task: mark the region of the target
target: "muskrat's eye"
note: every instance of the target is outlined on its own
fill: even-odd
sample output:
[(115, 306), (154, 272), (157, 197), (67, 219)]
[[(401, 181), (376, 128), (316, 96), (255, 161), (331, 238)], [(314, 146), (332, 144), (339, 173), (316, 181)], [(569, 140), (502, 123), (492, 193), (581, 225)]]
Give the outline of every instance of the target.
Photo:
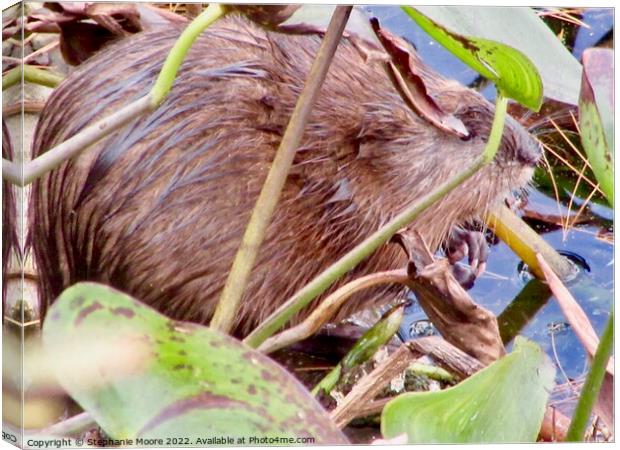
[(472, 140), (475, 136), (476, 138), (477, 134), (476, 131), (471, 129), (472, 128), (468, 128), (469, 135), (459, 138), (463, 141), (466, 142)]

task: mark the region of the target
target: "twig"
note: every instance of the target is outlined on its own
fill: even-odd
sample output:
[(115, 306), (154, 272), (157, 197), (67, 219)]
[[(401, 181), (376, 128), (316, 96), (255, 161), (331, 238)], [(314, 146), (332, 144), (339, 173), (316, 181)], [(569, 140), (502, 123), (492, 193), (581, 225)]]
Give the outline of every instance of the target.
[(387, 403), (397, 397), (395, 395), (394, 397), (380, 398), (382, 399), (372, 400), (360, 405), (356, 412), (356, 415), (351, 420), (362, 417), (366, 417), (381, 413), (383, 409)]
[[(439, 365), (455, 375), (460, 380), (468, 377), (485, 367), (479, 361), (461, 351), (437, 335), (413, 340), (401, 345), (392, 355), (375, 368), (372, 372), (361, 379), (338, 407), (333, 410), (330, 415), (338, 427), (342, 428), (355, 418), (360, 417), (376, 412), (374, 408), (387, 403), (380, 400), (373, 401), (376, 396), (390, 380), (403, 371), (410, 367), (412, 361), (424, 355), (429, 355)], [(370, 411), (364, 406), (373, 404), (373, 409)]]
[[(584, 175), (586, 168), (587, 170), (587, 165), (584, 164), (581, 170), (577, 175), (578, 175), (577, 179), (574, 184), (567, 207), (566, 221), (565, 226), (566, 230), (570, 230), (571, 225), (570, 224), (571, 212), (574, 202), (577, 197), (577, 191), (581, 182), (581, 180), (585, 178)], [(581, 206), (581, 211), (585, 207), (587, 203), (585, 201)], [(594, 190), (590, 193), (594, 195)]]
[(68, 159), (76, 156), (98, 140), (124, 125), (129, 121), (151, 109), (151, 95), (146, 95), (107, 117), (91, 125), (79, 133), (24, 165), (19, 165), (5, 159), (2, 160), (2, 177), (14, 184), (21, 187), (26, 186), (42, 175), (54, 169)]
[(482, 363), (475, 358), (465, 353), (444, 339), (438, 336), (429, 336), (408, 342), (409, 347), (416, 352), (421, 354), (430, 356), (437, 364), (452, 373), (456, 375), (459, 380), (464, 379), (474, 374), (485, 367)]
[(97, 424), (88, 412), (83, 412), (63, 421), (59, 422), (41, 430), (40, 434), (44, 436), (67, 436), (76, 435), (97, 426)]
[(58, 38), (57, 40), (53, 41), (41, 48), (28, 55), (24, 58), (22, 62), (23, 64), (27, 64), (41, 54), (45, 53), (59, 46), (60, 42)]
[(5, 118), (22, 112), (27, 113), (40, 113), (43, 109), (45, 105), (45, 102), (35, 101), (30, 101), (26, 100), (4, 105), (3, 104), (2, 113)]
[(405, 269), (398, 269), (392, 271), (380, 272), (361, 277), (348, 283), (340, 288), (323, 300), (319, 306), (313, 310), (311, 314), (300, 324), (271, 337), (261, 344), (257, 349), (265, 353), (270, 353), (304, 339), (316, 333), (320, 328), (324, 324), (331, 318), (341, 305), (355, 293), (375, 285), (397, 283), (406, 284), (409, 279)]
[(291, 117), (275, 157), (254, 208), (219, 301), (210, 325), (215, 329), (226, 332), (230, 331), (240, 302), (261, 244), (264, 239), (268, 225), (275, 210), (289, 171), (302, 138), (309, 116), (345, 28), (352, 6), (338, 6), (335, 10), (303, 89)]
[[(544, 149), (548, 151), (556, 158), (567, 166), (575, 173), (579, 172), (575, 166), (570, 163), (567, 159), (563, 157), (555, 150), (551, 146), (547, 144), (543, 144)], [(590, 178), (585, 177), (584, 180), (594, 189), (602, 195), (604, 195), (598, 184), (589, 179)]]
[[(562, 223), (563, 223), (562, 215), (562, 211), (559, 190), (555, 178), (554, 172), (552, 167), (546, 155), (547, 151), (542, 151), (542, 157), (543, 165), (545, 169), (549, 176), (554, 194), (556, 202), (555, 203), (557, 208), (558, 214)], [(542, 148), (547, 148), (547, 144), (544, 144), (541, 140), (537, 139)], [(563, 231), (563, 238), (565, 238), (564, 229)]]
[[(577, 221), (582, 217), (582, 213), (583, 213), (585, 209), (590, 203), (593, 197), (597, 191), (595, 190), (591, 190), (587, 197), (583, 201), (579, 209), (573, 217), (573, 219), (568, 225), (568, 229), (574, 230), (576, 225), (580, 222)], [(571, 218), (567, 215), (567, 221)], [(587, 217), (584, 222), (588, 221)], [(598, 183), (597, 186), (601, 186)]]
[(373, 400), (381, 391), (388, 382), (397, 375), (405, 370), (413, 360), (421, 355), (411, 350), (407, 344), (402, 344), (390, 357), (377, 366), (371, 373), (360, 379), (351, 392), (346, 396), (341, 404), (330, 413), (331, 418), (339, 428), (343, 428), (353, 419), (359, 415), (359, 410), (361, 406)]

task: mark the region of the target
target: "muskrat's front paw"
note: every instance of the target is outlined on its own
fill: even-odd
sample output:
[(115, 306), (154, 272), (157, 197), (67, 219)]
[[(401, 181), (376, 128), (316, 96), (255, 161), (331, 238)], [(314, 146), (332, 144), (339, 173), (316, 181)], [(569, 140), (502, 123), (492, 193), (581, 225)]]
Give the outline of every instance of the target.
[[(466, 290), (473, 286), (475, 279), (483, 273), (486, 267), (486, 263), (488, 258), (488, 246), (484, 234), (478, 231), (465, 230), (460, 228), (454, 228), (448, 240), (446, 247), (446, 255), (453, 267), (453, 273), (456, 279)], [(456, 264), (467, 255), (469, 266)]]

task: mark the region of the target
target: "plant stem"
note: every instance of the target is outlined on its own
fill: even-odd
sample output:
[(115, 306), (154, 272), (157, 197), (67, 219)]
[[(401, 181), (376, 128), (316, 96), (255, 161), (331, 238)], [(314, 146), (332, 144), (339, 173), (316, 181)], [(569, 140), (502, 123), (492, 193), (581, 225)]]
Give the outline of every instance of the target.
[(273, 352), (309, 337), (321, 328), (320, 327), (330, 319), (345, 301), (357, 292), (375, 286), (385, 284), (407, 284), (409, 278), (406, 269), (398, 269), (396, 270), (374, 273), (361, 277), (350, 282), (341, 287), (331, 294), (321, 302), (303, 322), (297, 325), (267, 339), (257, 349), (266, 354)]
[(76, 156), (95, 142), (119, 128), (151, 108), (150, 95), (146, 95), (119, 110), (115, 113), (89, 126), (77, 134), (31, 161), (23, 165), (19, 165), (5, 159), (2, 160), (2, 178), (20, 187), (26, 186), (41, 176), (57, 167), (68, 159)]
[(157, 79), (151, 91), (151, 99), (153, 108), (158, 106), (164, 99), (173, 85), (177, 73), (187, 53), (198, 36), (208, 27), (217, 20), (225, 15), (227, 10), (223, 4), (211, 3), (206, 10), (193, 20), (185, 29), (177, 40), (168, 55), (165, 61)]
[(496, 100), (495, 111), (489, 138), (482, 155), (484, 165), (491, 162), (494, 158), (500, 145), (503, 132), (508, 100), (502, 93), (498, 91)]
[(574, 276), (576, 272), (574, 267), (566, 258), (561, 255), (510, 209), (503, 205), (499, 205), (486, 214), (485, 221), (489, 228), (523, 260), (537, 278), (545, 280), (545, 277), (536, 257), (537, 252), (542, 254), (553, 270), (563, 281), (567, 280)]
[(264, 238), (272, 216), (275, 210), (296, 152), (300, 144), (307, 121), (336, 50), (353, 6), (337, 6), (334, 12), (326, 33), (311, 68), (306, 82), (297, 102), (286, 130), (257, 200), (219, 301), (211, 323), (212, 328), (225, 332), (230, 331), (240, 302), (261, 244)]
[(22, 79), (21, 66), (19, 66), (12, 69), (5, 74), (2, 78), (2, 89), (3, 91), (19, 83)]
[(342, 364), (338, 363), (336, 366), (317, 383), (311, 391), (311, 395), (316, 396), (322, 391), (327, 394), (331, 393), (331, 392), (338, 382), (342, 374)]
[(472, 176), (487, 163), (492, 160), (500, 144), (505, 119), (507, 104), (507, 98), (498, 93), (496, 101), (496, 108), (491, 131), (484, 151), (471, 166), (451, 179), (446, 181), (424, 196), (414, 202), (389, 222), (362, 242), (315, 278), (282, 305), (244, 339), (245, 343), (256, 348), (266, 339), (283, 326), (291, 317), (315, 298), (323, 293), (337, 280), (353, 268), (391, 238), (396, 232), (407, 225), (433, 204), (463, 182)]
[(566, 437), (566, 441), (582, 441), (588, 424), (592, 409), (596, 401), (605, 376), (607, 363), (612, 351), (613, 345), (614, 311), (612, 310), (602, 336), (596, 352), (592, 361), (591, 367), (585, 381)]
[(64, 80), (64, 75), (48, 70), (39, 69), (39, 68), (28, 65), (24, 65), (24, 81), (38, 84), (47, 87), (54, 88)]
[(44, 429), (39, 433), (43, 436), (68, 436), (77, 435), (90, 429), (97, 427), (97, 423), (88, 412), (84, 412), (52, 425)]
[(52, 71), (42, 69), (28, 65), (24, 65), (13, 68), (4, 75), (2, 79), (2, 90), (8, 89), (8, 88), (21, 82), (22, 78), (22, 68), (23, 70), (23, 78), (25, 82), (29, 82), (52, 88), (56, 87), (64, 78), (62, 75)]
[[(191, 45), (202, 31), (216, 20), (224, 15), (226, 11), (224, 5), (212, 4), (187, 27), (176, 42), (167, 57), (150, 94), (135, 101), (109, 116), (102, 119), (88, 127), (79, 133), (22, 166), (5, 159), (2, 160), (2, 177), (14, 184), (22, 187), (29, 184), (41, 176), (57, 167), (65, 161), (77, 155), (95, 142), (116, 130), (131, 120), (150, 110), (155, 109), (164, 99), (171, 87), (181, 64)], [(24, 80), (54, 87), (63, 78), (56, 74), (25, 65), (24, 70)], [(3, 77), (3, 89), (21, 80), (21, 67), (17, 67)]]

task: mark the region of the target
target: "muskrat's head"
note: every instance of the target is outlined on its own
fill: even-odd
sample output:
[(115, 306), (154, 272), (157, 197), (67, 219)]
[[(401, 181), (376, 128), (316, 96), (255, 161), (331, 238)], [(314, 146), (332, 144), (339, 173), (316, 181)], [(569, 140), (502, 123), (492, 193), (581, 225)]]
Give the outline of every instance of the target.
[[(534, 169), (538, 164), (542, 154), (540, 144), (522, 125), (509, 115), (506, 115), (502, 138), (500, 146), (494, 159), (487, 169), (482, 171), (492, 184), (496, 184), (502, 191), (519, 189), (527, 185), (531, 179)], [(468, 90), (461, 93), (458, 100), (454, 104), (453, 114), (462, 121), (470, 135), (462, 140), (478, 148), (484, 149), (490, 133), (495, 111), (495, 107), (476, 92)]]
[[(494, 160), (469, 179), (443, 200), (446, 208), (462, 210), (464, 215), (454, 221), (461, 222), (468, 214), (475, 218), (482, 217), (488, 209), (498, 202), (504, 201), (510, 194), (525, 190), (542, 155), (539, 142), (518, 122), (510, 116), (506, 115), (501, 142)], [(442, 108), (462, 121), (469, 132), (469, 136), (462, 138), (450, 137), (445, 140), (452, 144), (443, 147), (446, 153), (443, 159), (439, 161), (437, 171), (444, 172), (447, 180), (448, 173), (453, 174), (456, 166), (460, 172), (465, 169), (484, 151), (491, 129), (495, 111), (495, 106), (478, 93), (453, 81), (445, 80), (440, 91), (436, 91), (435, 98)], [(457, 214), (451, 211), (448, 216)]]
[[(443, 111), (461, 120), (469, 132), (469, 137), (462, 138), (438, 128), (422, 117), (410, 110), (406, 112), (400, 108), (392, 108), (390, 115), (384, 114), (385, 108), (379, 108), (371, 113), (366, 133), (372, 128), (376, 135), (382, 134), (382, 142), (365, 141), (364, 154), (376, 155), (370, 163), (374, 166), (382, 165), (380, 173), (388, 174), (379, 181), (365, 190), (369, 198), (373, 194), (369, 191), (380, 189), (387, 193), (380, 198), (396, 212), (471, 166), (484, 151), (492, 125), (495, 107), (481, 95), (455, 81), (446, 79), (419, 63), (427, 90)], [(514, 119), (507, 115), (500, 147), (494, 160), (430, 208), (412, 224), (420, 231), (431, 248), (437, 248), (450, 231), (452, 226), (481, 218), (494, 205), (527, 186), (541, 155), (540, 144)], [(375, 146), (374, 150), (367, 147)]]

